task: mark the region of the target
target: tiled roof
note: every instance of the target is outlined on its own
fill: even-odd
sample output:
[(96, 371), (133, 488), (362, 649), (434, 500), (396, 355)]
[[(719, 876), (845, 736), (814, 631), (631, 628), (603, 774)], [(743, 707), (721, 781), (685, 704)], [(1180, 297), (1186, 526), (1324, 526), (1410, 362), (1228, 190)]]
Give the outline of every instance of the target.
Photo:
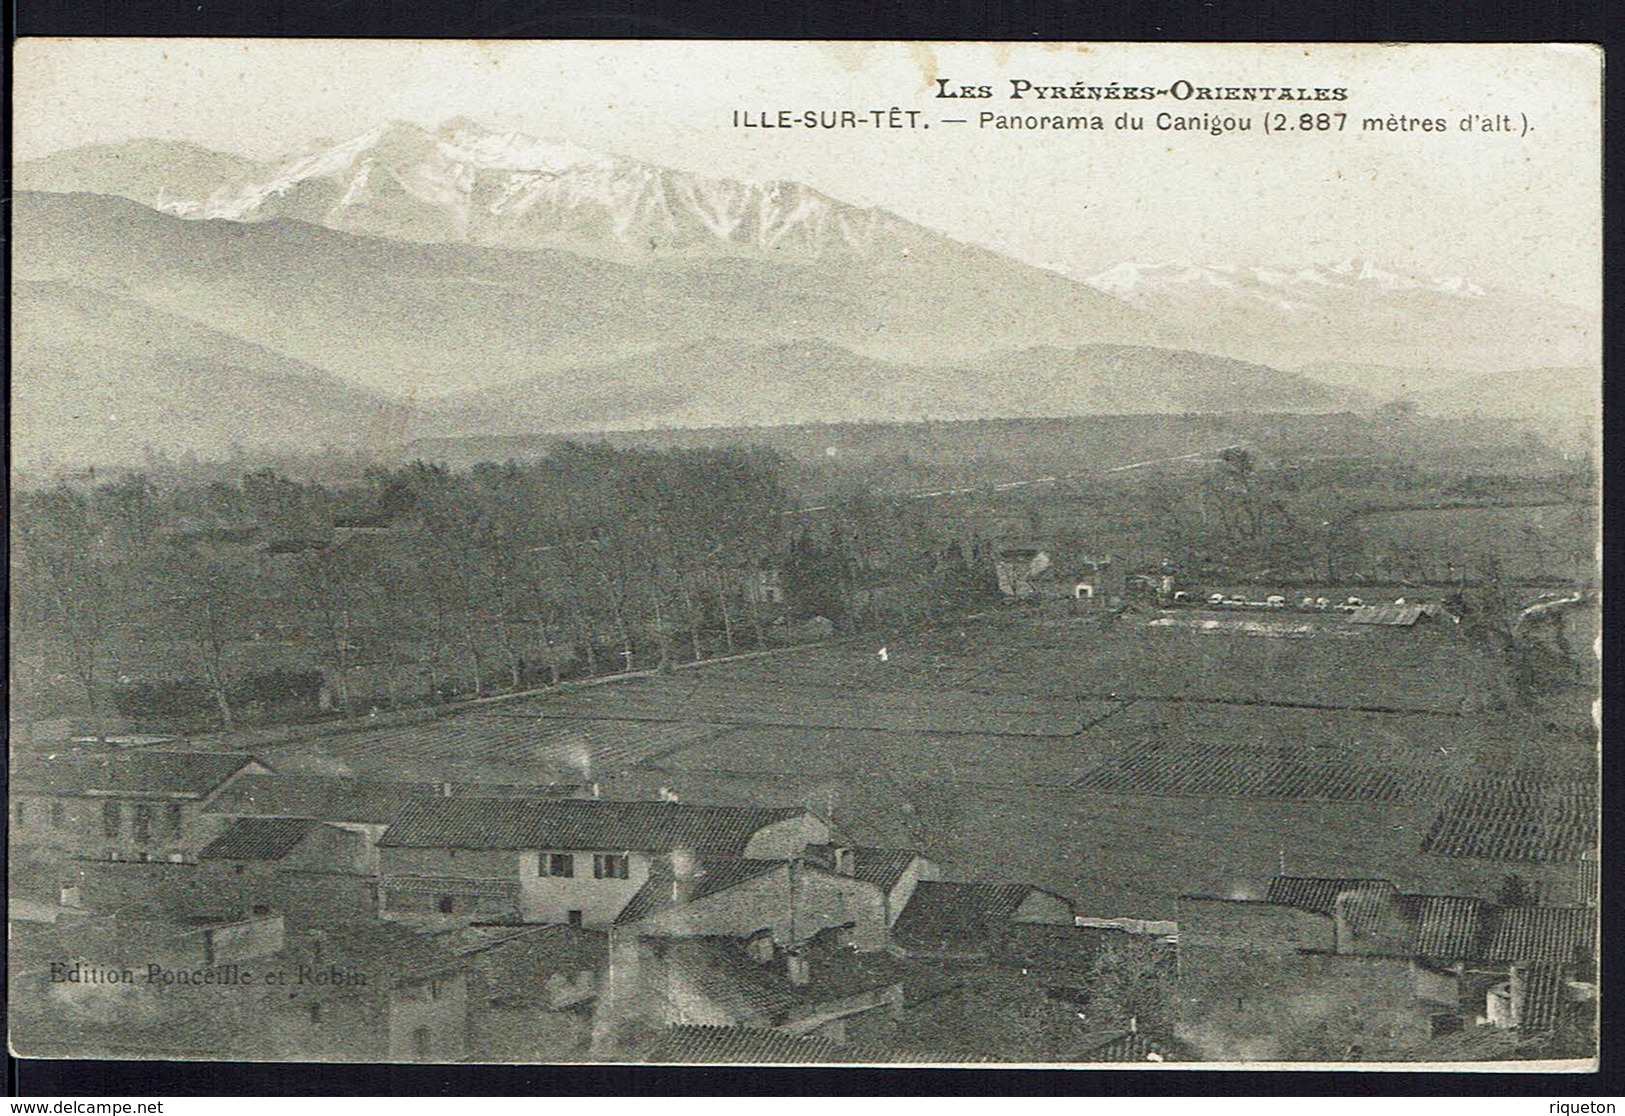
[(912, 863), (922, 855), (911, 849), (869, 847), (853, 847), (851, 851), (853, 858), (853, 877), (875, 884), (888, 893), (900, 881)]
[(1482, 960), (1514, 962), (1572, 962), (1592, 957), (1596, 951), (1597, 912), (1593, 907), (1503, 907), (1495, 913)]
[(366, 984), (326, 986), (362, 995), (400, 980), (423, 979), (467, 970), (470, 962), (447, 947), (456, 943), (419, 933), (395, 922), (369, 919), (340, 924), (334, 923), (288, 931), (281, 958), (290, 965), (302, 963), (356, 973), (366, 978)]
[(200, 851), (199, 859), (258, 860), (281, 860), (321, 822), (295, 818), (240, 818)]
[(752, 838), (763, 827), (805, 814), (803, 808), (759, 808), (704, 806), (664, 802), (615, 802), (603, 800), (552, 800), (459, 798), (453, 797), (413, 803), (386, 832), (380, 845), (397, 847), (661, 851), (683, 849), (702, 855), (739, 856)]
[(648, 939), (668, 966), (683, 973), (688, 981), (713, 1004), (737, 1018), (766, 1019), (781, 1016), (804, 1001), (803, 987), (793, 986), (773, 965), (756, 963), (746, 956), (740, 943), (730, 939), (705, 937), (685, 939)]
[(444, 797), (510, 797), (549, 798), (568, 797), (580, 790), (576, 784), (466, 784), (423, 781), (404, 781), (294, 774), (247, 775), (234, 782), (210, 804), (209, 812), (239, 816), (278, 816), (385, 825), (395, 821), (408, 804), (424, 799)]
[(1410, 954), (1415, 936), (1415, 923), (1405, 917), (1397, 893), (1390, 891), (1351, 889), (1340, 893), (1338, 903), (1343, 924), (1355, 936), (1350, 946), (1354, 952), (1384, 954)]
[(448, 936), (450, 946), (462, 956), (479, 956), (512, 950), (521, 951), (533, 959), (544, 955), (560, 971), (599, 966), (607, 960), (608, 936), (604, 932), (563, 924), (540, 925), (475, 925), (459, 927)]
[(1469, 1026), (1458, 1032), (1433, 1037), (1417, 1045), (1387, 1056), (1385, 1060), (1405, 1062), (1441, 1062), (1502, 1061), (1530, 1057), (1529, 1053), (1519, 1048), (1525, 1039), (1519, 1032), (1501, 1029), (1490, 1025)]
[(848, 1050), (830, 1041), (812, 1036), (797, 1036), (774, 1030), (729, 1026), (675, 1026), (666, 1029), (642, 1057), (651, 1063), (732, 1064), (772, 1065), (787, 1064), (827, 1064), (847, 1061)]
[(1158, 1038), (1145, 1032), (1136, 1031), (1099, 1035), (1080, 1043), (1071, 1053), (1071, 1060), (1088, 1063), (1137, 1063), (1180, 1060), (1181, 1047), (1171, 1040)]
[(784, 862), (751, 860), (739, 858), (710, 858), (698, 867), (697, 874), (685, 879), (679, 893), (674, 891), (674, 885), (678, 882), (669, 869), (658, 865), (644, 884), (615, 919), (616, 925), (627, 925), (639, 921), (666, 907), (697, 901), (716, 893), (778, 870)]
[(809, 976), (806, 984), (794, 984), (788, 978), (782, 953), (766, 963), (753, 960), (741, 940), (727, 937), (645, 938), (644, 943), (663, 964), (680, 973), (715, 1005), (742, 1021), (780, 1021), (795, 1016), (799, 1008), (823, 1005), (902, 984), (906, 963), (885, 953), (861, 954), (840, 947), (838, 934), (826, 931), (803, 946)]
[(906, 949), (921, 951), (956, 952), (979, 951), (988, 948), (992, 925), (1011, 919), (1033, 888), (1020, 884), (984, 884), (938, 881), (921, 881), (894, 925), (894, 939)]
[(46, 755), (35, 754), (18, 756), (9, 776), (15, 784), (62, 795), (117, 794), (199, 798), (213, 791), (256, 758), (248, 754), (140, 749), (125, 751), (80, 751)]
[(1561, 965), (1549, 963), (1536, 963), (1526, 967), (1523, 973), (1523, 999), (1522, 1010), (1518, 1023), (1519, 1029), (1526, 1034), (1549, 1032), (1556, 1026), (1564, 995), (1565, 968)]
[(209, 812), (239, 816), (306, 818), (341, 822), (388, 824), (412, 801), (438, 795), (437, 785), (429, 782), (401, 782), (308, 775), (249, 775), (237, 780), (210, 804)]
[(1335, 914), (1337, 896), (1347, 892), (1355, 892), (1393, 895), (1396, 890), (1391, 881), (1378, 879), (1277, 876), (1269, 881), (1266, 901), (1325, 915)]
[(1487, 902), (1477, 898), (1457, 896), (1409, 895), (1401, 896), (1400, 905), (1405, 918), (1415, 928), (1410, 951), (1419, 956), (1454, 959), (1466, 959), (1478, 956), (1483, 936), (1485, 914), (1494, 908)]

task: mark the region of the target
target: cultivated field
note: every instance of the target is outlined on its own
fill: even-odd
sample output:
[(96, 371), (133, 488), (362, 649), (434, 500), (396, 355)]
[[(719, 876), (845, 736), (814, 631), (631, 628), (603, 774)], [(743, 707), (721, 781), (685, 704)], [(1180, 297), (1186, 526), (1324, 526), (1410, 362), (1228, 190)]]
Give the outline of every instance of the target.
[(1425, 856), (1421, 847), (1462, 793), (1498, 772), (1525, 789), (1585, 777), (1593, 760), (1584, 741), (1495, 706), (1506, 692), (1495, 665), (1452, 626), (1358, 631), (1326, 617), (1322, 629), (1284, 639), (1229, 629), (1153, 625), (1156, 613), (1128, 614), (1119, 620), (1012, 609), (886, 640), (852, 641), (605, 685), (486, 704), (430, 723), (331, 736), (269, 748), (262, 754), (279, 769), (516, 782), (597, 781), (606, 795), (644, 798), (668, 789), (688, 801), (806, 804), (831, 819), (853, 841), (917, 846), (965, 878), (1019, 878), (1069, 894), (1089, 914), (1170, 917), (1179, 893), (1252, 894), (1275, 872), (1393, 878), (1404, 888), (1490, 895), (1508, 870), (1544, 879), (1556, 894), (1571, 886), (1571, 865), (1462, 856), (1463, 842)]

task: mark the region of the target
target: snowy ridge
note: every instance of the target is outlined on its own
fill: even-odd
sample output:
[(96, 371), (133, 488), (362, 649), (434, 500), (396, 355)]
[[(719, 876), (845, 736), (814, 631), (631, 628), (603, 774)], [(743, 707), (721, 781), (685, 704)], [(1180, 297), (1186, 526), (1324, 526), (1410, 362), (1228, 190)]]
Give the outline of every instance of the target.
[(790, 251), (801, 256), (868, 254), (885, 228), (907, 226), (884, 212), (847, 206), (797, 182), (755, 184), (715, 179), (511, 132), (491, 132), (459, 119), (432, 132), (403, 122), (385, 125), (287, 161), (262, 181), (224, 185), (203, 199), (160, 198), (156, 208), (178, 217), (249, 222), (288, 216), (350, 231), (377, 232), (429, 240), (462, 239), (508, 247), (599, 246), (624, 255)]
[(1335, 263), (1286, 268), (1253, 265), (1203, 264), (1181, 259), (1149, 264), (1125, 262), (1086, 278), (1085, 282), (1103, 292), (1143, 308), (1157, 299), (1220, 290), (1239, 297), (1252, 298), (1285, 310), (1311, 309), (1329, 294), (1371, 292), (1415, 292), (1474, 299), (1486, 297), (1486, 289), (1462, 277), (1419, 277), (1383, 268), (1369, 258), (1355, 257)]

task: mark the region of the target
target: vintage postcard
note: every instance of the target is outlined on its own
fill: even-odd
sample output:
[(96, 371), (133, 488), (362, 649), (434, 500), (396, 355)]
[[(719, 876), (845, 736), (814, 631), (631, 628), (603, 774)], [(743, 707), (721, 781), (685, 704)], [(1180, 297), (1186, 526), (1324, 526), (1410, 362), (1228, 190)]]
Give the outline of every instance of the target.
[(1201, 45), (28, 39), (16, 47), (10, 500), (9, 1043), (29, 1057), (403, 1062), (721, 1064), (1587, 1068), (1597, 1059), (1600, 734), (1601, 51), (1585, 45)]

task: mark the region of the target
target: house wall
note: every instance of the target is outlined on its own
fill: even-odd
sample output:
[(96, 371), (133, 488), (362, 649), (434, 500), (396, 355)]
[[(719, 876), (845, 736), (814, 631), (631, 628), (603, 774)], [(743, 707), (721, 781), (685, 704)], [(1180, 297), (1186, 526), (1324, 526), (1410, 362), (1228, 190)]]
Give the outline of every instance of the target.
[(91, 912), (118, 910), (147, 913), (155, 917), (230, 920), (245, 917), (260, 907), (284, 916), (289, 924), (375, 917), (378, 908), (376, 880), (352, 873), (280, 872), (267, 865), (241, 865), (245, 871), (236, 873), (237, 864), (214, 861), (197, 864), (80, 861), (72, 865), (80, 885), (81, 906)]
[(247, 919), (210, 928), (204, 936), (207, 955), (211, 964), (248, 960), (271, 955), (282, 950), (285, 942), (285, 920), (280, 916), (266, 916)]
[(915, 857), (886, 897), (885, 919), (888, 928), (894, 925), (913, 894), (920, 880), (933, 881), (941, 879), (940, 867), (925, 857)]
[(1447, 1007), (1459, 1008), (1462, 1003), (1462, 976), (1454, 970), (1429, 967), (1412, 961), (1412, 982), (1413, 994), (1419, 999)]
[[(343, 1062), (348, 1061), (384, 1061), (388, 1054), (388, 1036), (384, 1001), (377, 992), (336, 993), (327, 988), (307, 984), (267, 991), (263, 1001), (262, 1050), (246, 1052), (252, 1057)], [(320, 1014), (311, 1014), (314, 1004)]]
[[(11, 841), (19, 847), (53, 850), (65, 856), (136, 860), (142, 858), (164, 860), (176, 857), (189, 859), (215, 832), (214, 826), (199, 826), (198, 803), (191, 800), (105, 796), (13, 795)], [(147, 840), (137, 840), (137, 813), (142, 806), (148, 810)], [(110, 835), (105, 827), (104, 812), (110, 802), (117, 811), (116, 825)]]
[[(794, 945), (825, 929), (855, 923), (849, 939), (860, 950), (873, 951), (885, 948), (888, 927), (884, 896), (877, 885), (802, 865), (784, 864), (773, 871), (689, 903), (659, 911), (629, 929), (643, 934), (678, 936), (722, 935), (744, 937), (764, 928), (771, 931), (776, 944)], [(792, 870), (795, 874), (795, 895), (792, 903)]]
[(1268, 903), (1181, 899), (1179, 907), (1178, 979), (1174, 1004), (1176, 1035), (1209, 1060), (1344, 1060), (1351, 1057), (1373, 1058), (1426, 1040), (1431, 1035), (1430, 1014), (1438, 1008), (1419, 999), (1410, 959), (1335, 954), (1335, 929), (1331, 918)]
[[(390, 991), (386, 1007), (388, 1060), (400, 1062), (425, 1061), (459, 1061), (467, 1054), (468, 997), (466, 976), (460, 972), (437, 978), (400, 983)], [(422, 1049), (417, 1037), (420, 1029), (426, 1033), (427, 1049)]]
[(441, 878), (432, 887), (408, 889), (386, 881), (382, 888), (380, 918), (411, 922), (428, 918), (507, 922), (520, 920), (518, 882), (509, 882), (494, 891), (489, 887), (463, 883), (455, 878)]
[(588, 1053), (593, 1014), (587, 1010), (549, 1010), (529, 1004), (521, 1006), (472, 1006), (468, 1027), (468, 1055), (472, 1061), (512, 1064), (546, 1064), (579, 1060)]
[(1034, 923), (1056, 924), (1071, 926), (1074, 922), (1074, 914), (1071, 904), (1064, 898), (1033, 889), (1015, 911), (1014, 921)]
[(1409, 959), (1319, 953), (1283, 954), (1216, 949), (1200, 945), (1189, 948), (1182, 939), (1176, 1009), (1176, 1035), (1208, 1059), (1329, 1060), (1374, 1059), (1423, 1042), (1431, 1036), (1431, 1016), (1440, 1006), (1416, 998)]
[[(537, 923), (568, 923), (570, 910), (580, 910), (582, 926), (596, 928), (608, 927), (648, 879), (651, 863), (647, 853), (615, 851), (616, 855), (628, 855), (628, 875), (626, 879), (598, 879), (593, 876), (593, 850), (525, 851), (519, 855), (520, 916), (523, 921)], [(538, 872), (542, 857), (553, 851), (570, 853), (574, 858), (574, 874), (570, 877), (541, 876)]]
[(379, 848), (380, 871), (383, 875), (428, 876), (515, 880), (522, 854), (514, 850), (498, 850), (386, 847)]
[[(251, 762), (203, 799), (157, 795), (53, 795), (12, 788), (10, 841), (18, 847), (44, 849), (81, 857), (166, 860), (176, 856), (189, 859), (230, 821), (202, 813), (207, 801), (242, 775), (270, 773), (263, 764)], [(147, 839), (137, 840), (137, 814), (143, 806), (149, 810)], [(109, 801), (117, 806), (117, 827), (109, 835), (103, 811)]]
[(744, 851), (745, 859), (782, 860), (802, 856), (808, 845), (827, 843), (830, 839), (829, 825), (811, 814), (803, 814), (764, 827), (751, 837)]
[(334, 872), (365, 872), (370, 859), (366, 835), (324, 824), (315, 828), (278, 863), (282, 870)]

